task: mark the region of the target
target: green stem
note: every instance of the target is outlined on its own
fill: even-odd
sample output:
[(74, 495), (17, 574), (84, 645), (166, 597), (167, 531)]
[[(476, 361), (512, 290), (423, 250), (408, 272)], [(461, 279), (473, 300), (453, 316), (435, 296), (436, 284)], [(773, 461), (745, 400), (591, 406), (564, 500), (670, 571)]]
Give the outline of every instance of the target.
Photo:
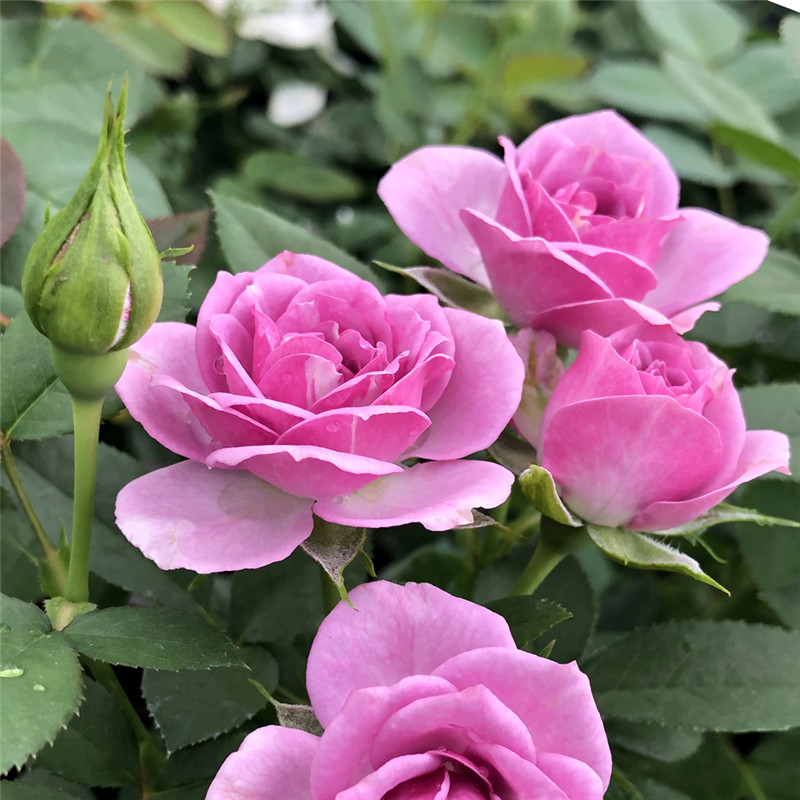
[(323, 567), (319, 567), (324, 611), (326, 615), (336, 606), (341, 598), (339, 592), (338, 588), (333, 580)]
[(742, 758), (740, 753), (730, 741), (727, 736), (720, 734), (719, 738), (726, 752), (736, 766), (745, 786), (754, 800), (768, 800), (767, 796), (759, 783), (757, 778), (749, 766)]
[(612, 779), (617, 783), (635, 800), (643, 800), (642, 795), (641, 794), (633, 783), (619, 768), (616, 764), (612, 766)]
[(51, 543), (35, 511), (23, 484), (11, 452), (10, 443), (4, 440), (0, 449), (3, 467), (19, 502), (20, 506), (28, 521), (44, 553), (47, 562), (60, 594), (65, 590), (67, 574), (56, 550)]
[(133, 730), (139, 746), (140, 765), (140, 791), (143, 798), (152, 796), (152, 787), (166, 760), (166, 756), (140, 718), (110, 665), (104, 662), (85, 659), (94, 677), (110, 694)]
[(74, 460), (75, 464), (74, 483), (72, 536), (69, 569), (64, 597), (71, 602), (86, 602), (89, 597), (88, 579), (89, 571), (89, 560), (94, 504), (98, 447), (98, 437), (102, 408), (102, 400), (85, 400), (72, 395), (74, 430)]
[(541, 534), (533, 555), (508, 596), (531, 595), (563, 558), (584, 546), (589, 539), (583, 530), (563, 525), (543, 515), (541, 521)]

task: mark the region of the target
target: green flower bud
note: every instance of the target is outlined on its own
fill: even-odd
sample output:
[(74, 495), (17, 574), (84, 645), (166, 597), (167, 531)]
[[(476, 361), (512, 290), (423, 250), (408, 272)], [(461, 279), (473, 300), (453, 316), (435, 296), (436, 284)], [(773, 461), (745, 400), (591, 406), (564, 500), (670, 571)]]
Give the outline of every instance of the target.
[(110, 93), (106, 97), (105, 118), (97, 152), (90, 168), (69, 204), (49, 220), (32, 248), (25, 265), (22, 288), (27, 312), (35, 326), (59, 349), (76, 354), (95, 355), (126, 348), (139, 339), (156, 319), (160, 309), (163, 291), (159, 254), (150, 230), (136, 207), (132, 197), (125, 168), (123, 120), (127, 96), (127, 78), (115, 113)]

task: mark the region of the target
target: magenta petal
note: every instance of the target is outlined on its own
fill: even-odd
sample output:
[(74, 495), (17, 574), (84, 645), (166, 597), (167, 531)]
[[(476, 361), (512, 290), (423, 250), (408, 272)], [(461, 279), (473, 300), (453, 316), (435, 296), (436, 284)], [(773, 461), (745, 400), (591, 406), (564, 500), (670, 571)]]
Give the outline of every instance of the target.
[(272, 446), (234, 447), (213, 451), (206, 459), (207, 466), (247, 470), (267, 482), (293, 495), (327, 501), (352, 493), (380, 477), (404, 471), (401, 467), (393, 463), (354, 454), (337, 452), (326, 448), (309, 445), (276, 445)]
[(430, 421), (426, 415), (416, 409), (390, 406), (374, 406), (336, 410), (322, 413), (310, 420), (297, 424), (277, 440), (277, 445), (311, 445), (346, 453), (350, 453), (391, 462), (400, 457), (430, 425)]
[[(317, 800), (337, 798), (339, 792), (357, 783), (374, 771), (376, 765), (370, 760), (369, 753), (373, 739), (384, 723), (395, 711), (418, 699), (451, 693), (455, 691), (447, 681), (427, 675), (412, 675), (388, 686), (373, 685), (342, 694), (334, 709), (318, 705), (310, 679), (308, 683), (313, 707), (325, 731), (312, 767), (311, 778), (312, 796)], [(323, 682), (338, 684), (343, 677), (346, 681), (354, 669), (358, 671), (357, 664), (347, 662), (343, 671), (335, 673), (337, 681), (330, 681), (330, 674), (323, 676)], [(312, 656), (321, 634), (317, 633), (312, 650)], [(384, 629), (391, 617), (383, 617)], [(430, 768), (437, 766), (439, 762), (428, 762)]]
[(603, 398), (581, 402), (556, 411), (542, 432), (541, 465), (551, 473), (562, 490), (562, 498), (573, 511), (588, 522), (610, 526), (628, 525), (637, 512), (648, 504), (665, 498), (666, 492), (674, 502), (690, 496), (718, 471), (721, 448), (719, 433), (713, 425), (698, 414), (683, 408), (670, 397), (661, 396)]
[(670, 230), (681, 223), (681, 217), (678, 216), (666, 219), (651, 218), (639, 219), (622, 219), (581, 229), (581, 241), (586, 244), (623, 252), (632, 255), (648, 264), (655, 263), (659, 255), (661, 243)]
[(485, 216), (472, 211), (466, 211), (461, 215), (464, 223), (476, 241), (484, 261), (493, 293), (513, 322), (526, 327), (538, 313), (569, 302), (597, 300), (613, 297), (612, 291), (580, 261), (559, 248), (560, 246), (541, 239), (524, 239)]
[(474, 460), (419, 463), (410, 468), (374, 481), (353, 493), (331, 500), (321, 500), (314, 506), (314, 513), (325, 520), (344, 525), (374, 527), (388, 527), (418, 521), (430, 530), (441, 531), (473, 522), (473, 508), (494, 508), (508, 498), (514, 479), (513, 474), (497, 464)]
[(651, 531), (667, 530), (691, 521), (715, 506), (727, 497), (739, 485), (774, 470), (784, 474), (789, 474), (789, 441), (785, 434), (769, 430), (747, 431), (745, 435), (744, 445), (736, 467), (735, 476), (724, 485), (710, 490), (699, 496), (683, 501), (670, 502), (666, 501), (655, 502), (646, 507), (630, 521), (629, 527), (634, 530)]
[[(495, 778), (496, 783), (501, 787), (500, 798), (514, 798), (514, 800), (526, 800), (531, 797), (537, 800), (575, 800), (566, 795), (556, 783), (533, 763), (505, 747), (489, 742), (476, 743), (474, 757), (487, 764), (489, 771), (489, 779)], [(580, 798), (577, 800), (595, 800), (595, 798)]]
[(507, 176), (503, 161), (484, 150), (452, 146), (423, 147), (395, 163), (379, 184), (378, 193), (403, 233), (429, 255), (451, 269), (484, 285), (488, 284), (481, 257), (459, 215), (461, 208), (471, 208), (489, 215), (495, 215)]
[(428, 414), (432, 422), (420, 445), (413, 450), (413, 456), (430, 459), (450, 459), (459, 458), (486, 448), (495, 441), (519, 405), (524, 377), (524, 365), (506, 335), (501, 323), (465, 311), (444, 308), (455, 343), (454, 367), (444, 393)]
[[(608, 777), (604, 782), (592, 768), (582, 761), (562, 755), (551, 753), (541, 753), (537, 762), (539, 769), (551, 779), (562, 790), (569, 800), (602, 800), (608, 784)], [(609, 753), (608, 764), (608, 770), (610, 775), (611, 760)]]
[[(340, 602), (322, 623), (312, 646), (308, 662), (307, 685), (312, 704), (324, 727), (338, 714), (351, 691), (364, 687), (394, 684), (408, 676), (427, 675), (453, 656), (478, 648), (489, 647), (517, 649), (504, 618), (487, 609), (451, 595), (431, 585), (409, 583), (404, 586), (381, 581), (358, 586), (349, 593), (352, 606)], [(338, 680), (330, 681), (330, 675), (336, 675)]]
[(687, 332), (693, 328), (699, 318), (708, 311), (718, 311), (721, 307), (720, 302), (707, 302), (692, 307), (670, 317), (669, 322), (671, 326), (677, 333), (682, 334)]
[(405, 752), (420, 752), (444, 747), (457, 753), (465, 753), (475, 741), (489, 741), (507, 748), (535, 763), (536, 749), (529, 730), (510, 708), (477, 681), (459, 692), (419, 699), (409, 703), (389, 716), (371, 742), (370, 757), (373, 763), (381, 763)]
[[(414, 753), (401, 756), (381, 765), (351, 787), (340, 791), (335, 795), (335, 800), (383, 800), (391, 790), (407, 782), (411, 782), (406, 793), (392, 793), (393, 800), (436, 800), (442, 796), (436, 792), (443, 783), (449, 781), (445, 770), (441, 769), (442, 757), (433, 753)], [(334, 796), (328, 792), (315, 796), (315, 800), (333, 800)], [(458, 800), (448, 793), (445, 797)]]
[(311, 764), (320, 739), (304, 731), (272, 725), (255, 730), (246, 737), (237, 751), (228, 756), (209, 787), (205, 800), (311, 800), (310, 785)]
[(609, 298), (593, 301), (573, 303), (546, 310), (536, 315), (531, 321), (530, 326), (535, 329), (548, 331), (556, 338), (558, 342), (572, 348), (578, 348), (583, 330), (591, 330), (602, 336), (608, 336), (631, 325), (647, 322), (652, 325), (675, 328), (672, 321), (659, 312), (647, 306), (632, 300), (621, 298)]
[(147, 474), (126, 485), (119, 493), (116, 506), (117, 524), (125, 536), (162, 569), (188, 568), (200, 573), (208, 573), (259, 567), (282, 560), (310, 535), (312, 527), (311, 502), (289, 495), (244, 472), (212, 470), (197, 462), (185, 461)]
[[(611, 755), (601, 719), (593, 698), (588, 678), (574, 664), (560, 664), (520, 650), (505, 648), (483, 648), (458, 654), (435, 669), (433, 674), (446, 679), (459, 689), (477, 685), (484, 686), (525, 724), (540, 755), (545, 752), (561, 754), (588, 765), (607, 787), (611, 770)], [(519, 691), (522, 685), (527, 691)]]
[(157, 383), (163, 377), (169, 377), (178, 385), (183, 384), (188, 390), (203, 394), (207, 392), (194, 355), (195, 329), (183, 323), (167, 322), (154, 324), (131, 349), (127, 366), (115, 388), (133, 418), (140, 422), (151, 436), (172, 451), (189, 458), (202, 461), (211, 450), (211, 437), (192, 413), (182, 394), (174, 389)]
[(285, 250), (266, 263), (263, 268), (273, 274), (292, 276), (310, 284), (322, 281), (335, 280), (343, 280), (360, 281), (360, 279), (351, 272), (324, 258), (308, 254), (298, 254)]
[(726, 218), (702, 209), (687, 208), (679, 210), (684, 220), (670, 232), (662, 246), (660, 256), (654, 267), (659, 285), (645, 297), (645, 302), (668, 316), (715, 296), (752, 273), (758, 268), (766, 255), (769, 239), (763, 231), (740, 225)]

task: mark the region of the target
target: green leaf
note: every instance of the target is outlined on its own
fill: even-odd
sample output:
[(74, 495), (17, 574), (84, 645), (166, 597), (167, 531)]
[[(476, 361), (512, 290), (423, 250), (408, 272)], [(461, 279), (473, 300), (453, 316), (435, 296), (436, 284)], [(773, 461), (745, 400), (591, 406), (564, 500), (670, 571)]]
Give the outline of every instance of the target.
[(361, 195), (362, 189), (360, 182), (351, 175), (341, 170), (315, 164), (302, 154), (268, 150), (263, 150), (252, 154), (244, 162), (241, 168), (242, 179), (246, 184), (262, 188), (271, 189), (290, 197), (317, 203), (353, 201)]
[(77, 654), (61, 632), (52, 631), (45, 615), (36, 606), (0, 594), (0, 617), (3, 621), (0, 631), (0, 690), (3, 700), (0, 708), (0, 773), (5, 773), (14, 766), (22, 766), (26, 759), (53, 740), (79, 708), (83, 695), (83, 680)]
[(511, 57), (505, 64), (501, 85), (507, 90), (518, 96), (529, 97), (535, 96), (542, 83), (580, 77), (586, 69), (588, 60), (582, 55), (565, 52), (553, 52), (551, 53), (526, 53)]
[(671, 763), (687, 758), (697, 751), (703, 742), (701, 732), (684, 728), (666, 727), (656, 724), (615, 719), (609, 719), (604, 724), (610, 742), (627, 750), (662, 762)]
[(675, 81), (687, 98), (706, 114), (713, 121), (723, 123), (731, 127), (743, 130), (772, 141), (780, 141), (780, 133), (775, 124), (755, 98), (747, 94), (720, 75), (698, 64), (692, 64), (668, 52), (664, 57), (663, 61), (666, 74)]
[(564, 525), (572, 527), (581, 527), (581, 521), (572, 516), (560, 498), (553, 477), (546, 469), (532, 464), (519, 476), (519, 483), (523, 492), (534, 507), (546, 516)]
[(754, 749), (747, 755), (747, 763), (769, 800), (795, 800), (797, 792), (797, 769), (796, 754), (800, 749), (800, 729), (761, 737)]
[(627, 112), (660, 119), (697, 124), (703, 124), (707, 118), (706, 114), (684, 96), (673, 80), (652, 62), (628, 60), (622, 61), (606, 60), (600, 64), (587, 81), (588, 89), (600, 100)]
[(224, 255), (233, 272), (252, 271), (258, 269), (267, 261), (285, 250), (300, 254), (311, 254), (329, 260), (382, 288), (381, 281), (367, 267), (332, 244), (269, 211), (239, 200), (212, 192), (211, 197), (215, 207), (217, 228)]
[(185, 322), (189, 309), (190, 286), (189, 279), (195, 267), (191, 265), (182, 266), (174, 262), (162, 262), (162, 269), (164, 284), (164, 294), (161, 308), (157, 320), (158, 322), (171, 321)]
[[(720, 74), (733, 84), (759, 99), (760, 104), (771, 114), (781, 114), (794, 108), (800, 103), (800, 72), (794, 76), (791, 67), (791, 53), (784, 50), (777, 41), (770, 39), (749, 42), (747, 48), (736, 58), (720, 68)], [(786, 15), (784, 22), (793, 17)], [(796, 46), (800, 52), (800, 40)]]
[(15, 318), (0, 340), (0, 427), (4, 438), (11, 440), (38, 439), (57, 436), (72, 430), (72, 415), (69, 394), (56, 375), (51, 362), (49, 341), (34, 328), (25, 312)]
[(527, 441), (508, 426), (500, 435), (497, 440), (488, 450), (494, 459), (518, 476), (524, 472), (536, 462), (536, 451)]
[(223, 21), (201, 3), (194, 0), (185, 0), (178, 2), (171, 0), (151, 0), (139, 4), (139, 8), (156, 24), (190, 47), (208, 55), (220, 57), (226, 55), (230, 47), (229, 35)]
[(796, 15), (787, 15), (782, 21), (780, 27), (780, 38), (790, 67), (796, 78), (800, 78), (800, 18)]
[(712, 153), (707, 144), (693, 137), (672, 128), (660, 125), (645, 125), (642, 130), (645, 136), (664, 152), (679, 177), (706, 185), (715, 186), (730, 186), (737, 180), (733, 170), (725, 165)]
[(86, 695), (79, 714), (72, 719), (64, 732), (60, 734), (53, 746), (40, 752), (37, 757), (37, 764), (55, 774), (72, 781), (89, 786), (122, 786), (137, 783), (139, 766), (138, 747), (130, 726), (111, 695), (95, 681), (89, 679), (86, 683)]
[[(789, 437), (791, 450), (790, 465), (793, 480), (800, 481), (800, 383), (775, 383), (742, 388), (739, 393), (749, 429), (772, 429), (781, 431)], [(778, 478), (778, 473), (771, 473), (769, 477)]]
[(734, 10), (712, 0), (688, 2), (655, 2), (651, 0), (640, 0), (637, 4), (638, 11), (654, 35), (670, 51), (697, 62), (711, 64), (730, 57), (741, 45), (748, 31), (742, 20)]
[(642, 569), (652, 569), (672, 571), (687, 575), (729, 594), (728, 590), (704, 573), (699, 565), (695, 560), (672, 547), (645, 534), (619, 528), (591, 525), (587, 525), (586, 529), (591, 539), (598, 548), (612, 559), (624, 565)]
[(205, 210), (161, 217), (146, 220), (160, 253), (171, 248), (179, 248), (192, 247), (190, 252), (177, 258), (176, 263), (181, 266), (198, 264), (206, 247), (211, 210)]
[(347, 601), (347, 593), (342, 572), (358, 555), (366, 539), (366, 529), (340, 525), (314, 517), (314, 526), (311, 534), (301, 545), (302, 550), (321, 566), (335, 585), (342, 599)]
[(800, 527), (800, 522), (796, 522), (790, 519), (765, 515), (755, 510), (743, 508), (724, 503), (720, 503), (715, 507), (692, 521), (678, 527), (657, 532), (659, 536), (674, 536), (678, 535), (691, 536), (698, 536), (713, 525), (735, 522), (751, 522), (761, 526), (779, 526)]
[(791, 253), (771, 248), (760, 268), (754, 273), (728, 289), (723, 297), (727, 300), (744, 302), (774, 312), (800, 316), (800, 259)]
[(487, 289), (449, 270), (435, 267), (420, 267), (402, 268), (378, 262), (378, 266), (393, 272), (410, 277), (421, 286), (429, 291), (447, 305), (456, 308), (464, 309), (488, 318), (504, 320), (505, 316), (494, 298)]
[(172, 672), (145, 670), (142, 685), (142, 689), (148, 708), (164, 738), (169, 752), (219, 735), (241, 724), (263, 709), (267, 701), (249, 680), (254, 678), (270, 692), (277, 686), (278, 673), (277, 664), (272, 656), (260, 647), (242, 648), (241, 654), (249, 666), (219, 667), (209, 671), (199, 670)]
[(237, 649), (225, 635), (198, 615), (167, 609), (148, 607), (119, 607), (100, 610), (78, 617), (63, 631), (75, 648), (88, 657), (115, 664), (156, 669), (175, 670), (207, 669), (212, 667), (241, 665), (241, 658)]
[(48, 784), (42, 784), (30, 782), (23, 783), (19, 780), (3, 782), (3, 794), (4, 800), (86, 800), (85, 795), (71, 792), (66, 789)]
[(761, 165), (776, 170), (800, 184), (800, 159), (784, 147), (747, 131), (719, 123), (711, 126), (710, 131), (713, 138), (720, 143), (730, 147), (739, 154)]
[(534, 642), (560, 623), (572, 619), (573, 614), (558, 603), (548, 599), (525, 596), (517, 596), (498, 599), (486, 604), (488, 608), (504, 617), (508, 623), (517, 646), (521, 649), (532, 653)]
[(25, 202), (25, 174), (22, 164), (10, 144), (4, 139), (0, 137), (0, 246), (8, 240), (21, 219)]
[(404, 558), (394, 559), (381, 573), (381, 578), (397, 583), (404, 583), (410, 581), (431, 583), (452, 594), (463, 596), (467, 594), (471, 576), (470, 567), (464, 553), (443, 542), (436, 543), (416, 548)]
[(592, 684), (594, 696), (602, 716), (664, 725), (718, 731), (754, 731), (781, 730), (800, 725), (800, 633), (769, 626), (737, 622), (681, 621), (640, 629), (616, 640), (609, 646), (592, 656), (582, 665)]

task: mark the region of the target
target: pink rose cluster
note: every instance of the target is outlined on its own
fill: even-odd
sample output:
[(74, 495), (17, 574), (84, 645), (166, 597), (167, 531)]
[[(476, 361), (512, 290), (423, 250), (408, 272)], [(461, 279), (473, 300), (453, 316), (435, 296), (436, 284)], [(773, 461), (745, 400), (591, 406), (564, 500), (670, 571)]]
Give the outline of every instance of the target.
[[(382, 180), (378, 192), (402, 231), (420, 248), (452, 270), (488, 288), (519, 331), (512, 340), (527, 366), (526, 388), (513, 426), (537, 448), (539, 463), (553, 475), (567, 504), (587, 522), (661, 532), (689, 522), (723, 500), (741, 483), (773, 470), (788, 472), (789, 448), (787, 436), (773, 431), (746, 431), (741, 405), (728, 369), (701, 344), (680, 339), (703, 312), (720, 307), (712, 298), (757, 269), (768, 250), (767, 235), (706, 210), (678, 207), (679, 182), (663, 153), (613, 111), (601, 111), (545, 124), (518, 146), (501, 137), (504, 158), (470, 147), (438, 146), (420, 148), (396, 163)], [(577, 358), (566, 372), (557, 357), (556, 345), (579, 349)]]
[(611, 758), (606, 736), (586, 677), (575, 664), (560, 664), (517, 649), (504, 619), (488, 610), (427, 584), (397, 585), (381, 581), (356, 587), (350, 594), (353, 607), (341, 602), (322, 623), (308, 659), (307, 687), (313, 710), (325, 732), (320, 736), (274, 725), (255, 730), (223, 764), (207, 793), (207, 800), (407, 800), (415, 798), (581, 800), (601, 800), (610, 780)]
[(514, 477), (496, 463), (464, 458), (491, 445), (513, 415), (520, 400), (525, 370), (501, 323), (465, 311), (441, 307), (433, 295), (382, 296), (372, 284), (321, 258), (284, 252), (255, 272), (219, 275), (201, 307), (196, 325), (157, 322), (134, 347), (117, 391), (131, 413), (159, 443), (187, 459), (130, 482), (117, 497), (117, 522), (124, 535), (164, 569), (185, 567), (202, 573), (259, 567), (285, 558), (312, 533), (313, 514), (334, 524), (381, 527), (416, 521), (435, 531), (471, 522), (473, 506), (494, 507), (508, 498)]

